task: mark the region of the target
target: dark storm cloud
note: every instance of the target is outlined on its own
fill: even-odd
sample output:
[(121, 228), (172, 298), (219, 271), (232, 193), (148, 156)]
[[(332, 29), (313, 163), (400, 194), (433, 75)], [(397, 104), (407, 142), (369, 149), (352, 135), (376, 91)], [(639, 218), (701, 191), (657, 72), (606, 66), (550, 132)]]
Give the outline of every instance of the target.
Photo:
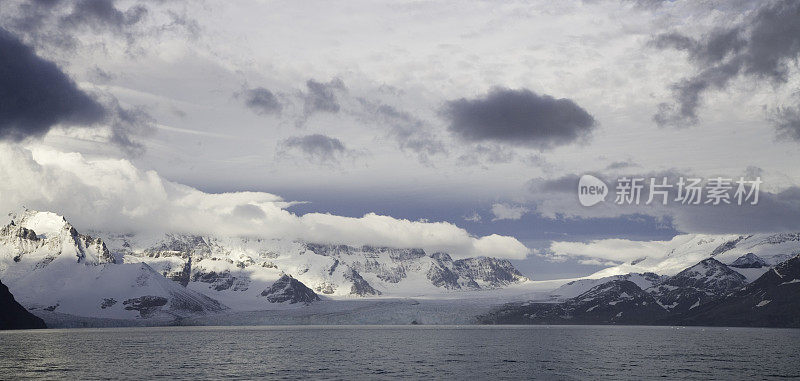
[[(110, 37), (123, 39), (127, 46), (128, 53), (134, 52), (138, 40), (144, 37), (156, 37), (165, 32), (175, 32), (184, 33), (191, 38), (196, 37), (200, 29), (198, 23), (181, 12), (170, 9), (163, 10), (166, 17), (160, 18), (170, 21), (159, 24), (146, 24), (144, 20), (153, 20), (147, 16), (152, 12), (151, 7), (136, 3), (126, 8), (119, 6), (115, 0), (66, 0), (62, 1), (46, 0), (25, 1), (3, 0), (0, 10), (0, 22), (23, 39), (28, 44), (35, 46), (37, 50), (43, 50), (55, 52), (71, 52), (81, 45), (81, 33), (90, 33), (104, 37), (97, 45), (103, 47)], [(176, 2), (162, 2), (160, 8), (171, 6)]]
[(90, 96), (79, 89), (74, 82), (53, 63), (37, 56), (30, 47), (23, 44), (13, 35), (0, 27), (0, 94), (0, 138), (18, 140), (33, 136), (40, 136), (46, 133), (56, 124), (93, 124), (101, 121), (107, 116), (103, 106)]
[(489, 141), (544, 149), (571, 143), (588, 137), (596, 125), (595, 119), (585, 110), (569, 99), (557, 99), (547, 95), (539, 95), (525, 89), (517, 90), (496, 88), (484, 97), (475, 99), (463, 99), (448, 101), (441, 113), (450, 121), (449, 130), (464, 140), (474, 142)]
[(318, 82), (312, 79), (308, 80), (306, 84), (308, 90), (303, 94), (304, 104), (304, 114), (308, 116), (318, 112), (323, 112), (338, 113), (341, 107), (338, 101), (336, 93), (339, 91), (345, 91), (346, 89), (344, 84), (340, 79), (336, 78), (327, 83)]
[(703, 95), (710, 90), (726, 88), (732, 79), (742, 76), (757, 79), (765, 79), (775, 84), (783, 84), (788, 81), (790, 65), (797, 62), (800, 47), (800, 1), (783, 0), (769, 3), (756, 11), (741, 24), (731, 27), (717, 28), (698, 40), (678, 33), (670, 33), (657, 36), (652, 43), (659, 48), (672, 48), (688, 52), (690, 60), (699, 71), (696, 75), (684, 79), (673, 85), (674, 103), (662, 103), (654, 119), (660, 126), (687, 126), (697, 123), (697, 111), (701, 104)]
[(283, 148), (288, 149), (294, 149), (298, 150), (307, 156), (312, 161), (320, 163), (334, 163), (338, 162), (339, 157), (348, 153), (347, 148), (339, 139), (320, 134), (313, 134), (304, 136), (292, 137), (283, 142)]
[(79, 45), (79, 40), (74, 36), (74, 32), (81, 30), (87, 30), (96, 33), (109, 33), (126, 38), (130, 44), (134, 38), (133, 26), (140, 23), (148, 13), (148, 9), (142, 5), (136, 5), (124, 10), (117, 8), (114, 0), (91, 0), (59, 1), (40, 0), (36, 1), (9, 1), (8, 6), (3, 8), (0, 16), (11, 29), (25, 38), (27, 42), (40, 48), (70, 50)]
[(245, 90), (241, 96), (243, 96), (246, 106), (255, 112), (260, 115), (277, 114), (281, 112), (282, 106), (277, 97), (268, 89), (261, 87)]
[(141, 108), (126, 109), (112, 96), (101, 102), (78, 88), (76, 84), (55, 64), (36, 55), (31, 47), (24, 45), (13, 35), (0, 27), (0, 80), (0, 138), (15, 141), (46, 134), (54, 125), (75, 126), (90, 126), (102, 123), (109, 124), (111, 133), (110, 140), (129, 154), (142, 153), (143, 147), (131, 138), (153, 132), (153, 119)]

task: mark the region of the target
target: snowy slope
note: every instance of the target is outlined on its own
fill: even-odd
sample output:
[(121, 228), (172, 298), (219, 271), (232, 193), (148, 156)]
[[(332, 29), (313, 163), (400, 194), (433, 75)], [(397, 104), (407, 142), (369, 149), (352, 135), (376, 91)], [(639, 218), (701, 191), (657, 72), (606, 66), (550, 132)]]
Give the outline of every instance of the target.
[(629, 273), (631, 274), (617, 275), (592, 279), (581, 279), (570, 282), (550, 292), (551, 299), (558, 300), (573, 298), (584, 293), (597, 286), (613, 280), (627, 280), (633, 282), (642, 289), (647, 289), (658, 284), (668, 277), (662, 276), (652, 273), (646, 273), (642, 274), (636, 273)]
[(62, 217), (53, 213), (24, 210), (9, 215), (6, 225), (0, 229), (0, 276), (24, 306), (32, 310), (105, 319), (155, 319), (182, 318), (228, 310), (251, 311), (292, 309), (333, 298), (392, 298), (414, 296), (426, 297), (476, 293), (529, 283), (508, 261), (484, 257), (455, 260), (445, 253), (427, 253), (422, 250), (324, 245), (243, 237), (219, 237), (164, 233), (116, 234), (93, 232), (89, 235), (81, 234)]
[(261, 293), (284, 275), (290, 275), (320, 295), (335, 298), (361, 298), (427, 296), (496, 289), (527, 282), (527, 278), (522, 275), (506, 260), (491, 258), (473, 258), (454, 260), (445, 253), (428, 253), (420, 249), (375, 248), (366, 246), (358, 248), (340, 245), (326, 245), (242, 237), (222, 237), (170, 234), (115, 235), (99, 233), (117, 258), (122, 258), (124, 262), (146, 262), (164, 276), (189, 288), (206, 294), (238, 310), (250, 310), (263, 309)]
[(0, 276), (20, 303), (32, 311), (44, 310), (77, 315), (110, 318), (172, 318), (221, 311), (228, 307), (204, 295), (184, 288), (178, 284), (166, 279), (146, 264), (139, 263), (123, 264), (117, 262), (107, 249), (102, 240), (78, 233), (64, 218), (52, 213), (42, 213), (27, 210), (10, 215), (7, 225), (0, 230)]
[(658, 300), (661, 305), (672, 312), (679, 312), (684, 313), (710, 302), (724, 297), (728, 294), (745, 286), (747, 282), (745, 277), (714, 258), (708, 258), (686, 269), (675, 275), (670, 277), (646, 290)]
[(711, 256), (724, 264), (731, 264), (744, 255), (751, 253), (759, 257), (770, 266), (780, 263), (800, 253), (800, 233), (779, 233), (777, 234), (731, 235), (715, 235), (693, 234), (680, 235), (671, 240), (665, 251), (654, 253), (638, 260), (605, 269), (593, 274), (588, 278), (599, 278), (630, 273), (652, 272), (662, 275), (673, 275)]

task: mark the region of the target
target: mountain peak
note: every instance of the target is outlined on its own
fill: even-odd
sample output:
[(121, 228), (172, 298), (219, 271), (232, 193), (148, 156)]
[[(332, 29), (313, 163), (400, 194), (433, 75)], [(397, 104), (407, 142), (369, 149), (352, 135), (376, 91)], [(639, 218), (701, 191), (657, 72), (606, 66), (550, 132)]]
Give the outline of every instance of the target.
[(319, 301), (320, 299), (318, 295), (304, 284), (291, 276), (285, 274), (275, 282), (270, 288), (263, 291), (260, 295), (266, 297), (269, 302), (274, 303), (280, 303), (288, 301), (292, 304), (300, 302), (308, 304), (314, 301)]
[(733, 262), (728, 266), (738, 268), (760, 268), (769, 266), (765, 260), (751, 252), (739, 257)]
[(12, 223), (18, 226), (34, 231), (39, 236), (46, 238), (54, 237), (59, 235), (66, 231), (75, 230), (70, 223), (62, 216), (52, 212), (42, 212), (25, 208), (19, 212), (9, 214)]

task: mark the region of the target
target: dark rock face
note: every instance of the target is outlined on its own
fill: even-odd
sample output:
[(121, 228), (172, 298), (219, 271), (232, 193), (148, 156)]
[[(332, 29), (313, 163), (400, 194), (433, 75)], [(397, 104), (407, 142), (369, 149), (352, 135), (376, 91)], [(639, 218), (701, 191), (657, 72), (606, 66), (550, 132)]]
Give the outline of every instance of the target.
[(182, 268), (181, 271), (169, 274), (161, 274), (166, 277), (180, 284), (185, 287), (187, 286), (190, 280), (191, 276), (192, 265), (192, 261), (191, 257), (189, 257)]
[(753, 253), (748, 253), (738, 258), (732, 263), (728, 266), (738, 268), (760, 268), (770, 266), (764, 260)]
[(16, 301), (6, 286), (0, 281), (0, 330), (19, 329), (33, 329), (46, 328), (45, 324), (42, 320), (28, 311)]
[(381, 292), (373, 288), (355, 269), (350, 269), (344, 273), (344, 277), (352, 282), (351, 290), (350, 294), (353, 295), (365, 296), (368, 295), (381, 295)]
[(192, 275), (191, 280), (210, 284), (209, 288), (211, 288), (217, 291), (221, 291), (231, 289), (234, 291), (247, 291), (249, 284), (249, 279), (233, 275), (227, 270), (218, 273), (214, 271), (205, 272), (197, 271)]
[(320, 300), (319, 296), (301, 282), (288, 275), (284, 275), (279, 279), (268, 289), (263, 291), (260, 295), (266, 297), (269, 302), (276, 303), (289, 302), (293, 304), (298, 302), (309, 303)]
[(660, 304), (674, 313), (685, 313), (704, 304), (724, 297), (730, 293), (743, 287), (747, 284), (745, 277), (729, 268), (724, 264), (712, 258), (708, 258), (691, 267), (684, 270), (674, 276), (668, 278), (659, 284), (647, 290), (652, 295), (657, 299)]
[(588, 291), (563, 303), (514, 303), (508, 304), (486, 315), (479, 317), (479, 322), (487, 324), (641, 324), (660, 319), (666, 316), (668, 312), (658, 304), (654, 298), (631, 281), (623, 280), (612, 280), (594, 287)]
[(430, 268), (426, 275), (429, 280), (437, 287), (441, 287), (449, 289), (459, 289), (462, 287), (459, 283), (459, 276), (447, 267), (440, 264), (436, 264)]
[(712, 257), (726, 252), (734, 249), (739, 242), (752, 236), (739, 236), (738, 238), (728, 241), (715, 248), (710, 255)]
[(39, 239), (37, 235), (33, 230), (18, 226), (12, 220), (9, 224), (0, 229), (0, 236), (10, 237), (14, 237), (26, 240), (33, 241), (38, 241)]
[(138, 298), (134, 298), (123, 301), (124, 309), (138, 311), (141, 318), (147, 318), (159, 311), (168, 303), (167, 299), (163, 297), (146, 295)]
[(727, 297), (699, 307), (689, 315), (679, 320), (679, 324), (692, 325), (742, 326), (787, 327), (800, 327), (800, 254), (776, 266), (751, 283)]
[(470, 258), (453, 261), (453, 265), (454, 271), (463, 276), (478, 280), (488, 284), (492, 287), (500, 287), (526, 279), (508, 260), (482, 257)]
[(105, 309), (113, 306), (118, 302), (113, 298), (104, 298), (102, 302), (101, 303), (101, 309)]

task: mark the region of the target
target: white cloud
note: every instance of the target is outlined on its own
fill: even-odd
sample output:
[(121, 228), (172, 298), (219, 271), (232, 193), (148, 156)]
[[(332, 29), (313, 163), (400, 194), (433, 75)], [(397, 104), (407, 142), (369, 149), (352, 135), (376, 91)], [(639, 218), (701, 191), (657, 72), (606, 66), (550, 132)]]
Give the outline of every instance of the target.
[(483, 220), (482, 219), (481, 215), (474, 211), (472, 213), (463, 217), (465, 221), (474, 222), (480, 222)]
[(529, 211), (529, 209), (523, 206), (515, 206), (499, 203), (494, 203), (491, 210), (494, 215), (492, 221), (503, 220), (519, 220), (523, 215)]
[(12, 211), (24, 206), (35, 209), (53, 211), (63, 215), (79, 229), (108, 230), (121, 232), (154, 230), (203, 234), (238, 235), (304, 240), (313, 242), (400, 247), (419, 247), (429, 251), (446, 251), (455, 257), (486, 256), (522, 259), (529, 250), (515, 238), (496, 235), (474, 237), (464, 230), (450, 223), (412, 221), (369, 213), (360, 218), (342, 217), (329, 214), (313, 213), (298, 216), (284, 209), (292, 204), (275, 195), (262, 192), (206, 193), (194, 188), (166, 180), (154, 171), (144, 171), (137, 168), (128, 160), (85, 157), (79, 153), (65, 153), (42, 147), (24, 148), (17, 145), (1, 144), (0, 152), (0, 209)]
[(665, 256), (672, 241), (635, 241), (623, 239), (604, 239), (587, 242), (551, 242), (550, 249), (553, 255), (557, 257), (566, 257), (581, 258), (585, 261), (594, 260), (598, 261), (590, 264), (600, 264), (607, 261), (624, 262), (631, 261), (645, 257), (654, 258), (659, 258)]

